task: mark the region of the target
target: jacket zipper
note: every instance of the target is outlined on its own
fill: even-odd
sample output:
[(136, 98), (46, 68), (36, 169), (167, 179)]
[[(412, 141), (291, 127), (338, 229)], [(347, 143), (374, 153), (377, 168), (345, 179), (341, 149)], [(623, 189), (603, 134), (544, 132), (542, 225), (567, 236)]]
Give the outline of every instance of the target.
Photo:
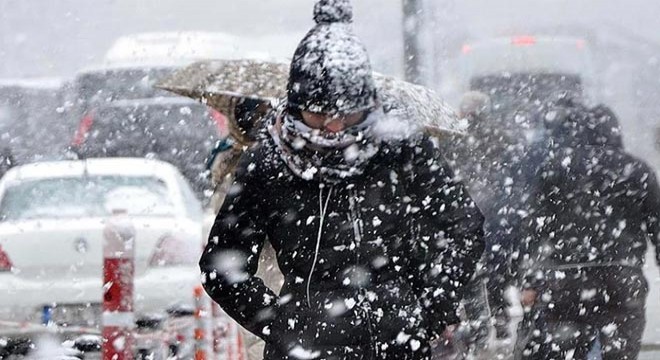
[[(352, 224), (356, 246), (356, 265), (360, 266), (360, 251), (362, 240), (362, 221), (359, 209), (356, 205), (358, 197), (356, 189), (351, 189), (349, 192), (349, 216)], [(379, 356), (379, 352), (377, 342), (374, 336), (373, 325), (371, 321), (371, 308), (366, 291), (360, 284), (358, 295), (363, 297), (359, 302), (359, 305), (365, 316), (373, 353), (374, 353), (376, 360)]]
[(327, 214), (327, 210), (330, 199), (332, 195), (333, 187), (330, 188), (324, 203), (323, 198), (323, 185), (321, 185), (319, 189), (319, 225), (317, 235), (317, 239), (315, 247), (315, 251), (313, 260), (308, 277), (306, 286), (307, 304), (310, 309), (311, 307), (311, 293), (310, 289), (312, 277), (315, 270), (315, 267), (318, 260), (321, 239), (323, 231), (324, 222)]

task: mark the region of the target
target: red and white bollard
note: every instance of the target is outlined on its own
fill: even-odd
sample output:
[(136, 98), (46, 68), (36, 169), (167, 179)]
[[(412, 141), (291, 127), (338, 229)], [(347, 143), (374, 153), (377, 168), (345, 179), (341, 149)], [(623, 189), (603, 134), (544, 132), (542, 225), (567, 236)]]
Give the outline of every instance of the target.
[(241, 331), (239, 327), (228, 315), (224, 313), (218, 305), (214, 303), (212, 308), (213, 322), (213, 351), (216, 359), (235, 360), (247, 360), (247, 354)]
[(193, 338), (194, 342), (194, 360), (207, 360), (208, 340), (206, 336), (207, 323), (206, 319), (208, 315), (208, 311), (205, 305), (205, 293), (203, 288), (201, 285), (194, 288), (194, 303), (195, 309), (194, 313), (195, 325)]
[(241, 331), (238, 324), (233, 321), (229, 321), (229, 327), (227, 336), (228, 350), (228, 358), (232, 360), (247, 360), (245, 345), (243, 339)]
[(104, 240), (103, 248), (104, 262), (103, 308), (102, 329), (103, 342), (102, 351), (104, 360), (133, 360), (134, 342), (133, 333), (135, 321), (133, 310), (134, 248), (136, 231), (129, 219), (125, 210), (114, 210), (113, 215), (107, 222), (103, 232)]
[(223, 350), (222, 346), (223, 344), (223, 340), (226, 336), (227, 330), (226, 322), (224, 316), (224, 314), (218, 304), (214, 302), (211, 303), (212, 311), (212, 319), (213, 351), (215, 359), (221, 358)]

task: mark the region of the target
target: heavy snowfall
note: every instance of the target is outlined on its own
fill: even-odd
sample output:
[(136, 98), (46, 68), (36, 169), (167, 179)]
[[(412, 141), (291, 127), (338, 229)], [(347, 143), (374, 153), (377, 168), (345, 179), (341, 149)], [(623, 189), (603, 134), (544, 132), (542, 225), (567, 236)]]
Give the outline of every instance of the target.
[(445, 360), (623, 360), (660, 358), (660, 187), (657, 177), (660, 163), (660, 42), (657, 38), (660, 3), (650, 0), (292, 0), (192, 1), (65, 0), (34, 1), (0, 0), (0, 359), (374, 360), (378, 359)]

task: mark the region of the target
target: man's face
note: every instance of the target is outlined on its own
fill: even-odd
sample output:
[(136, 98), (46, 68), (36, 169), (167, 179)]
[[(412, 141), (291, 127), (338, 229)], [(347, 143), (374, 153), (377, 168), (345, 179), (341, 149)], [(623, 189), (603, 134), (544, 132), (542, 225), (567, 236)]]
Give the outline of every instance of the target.
[(352, 126), (354, 126), (362, 122), (366, 116), (364, 111), (356, 113), (343, 115), (333, 115), (314, 113), (306, 111), (302, 111), (302, 117), (305, 124), (311, 128), (326, 131), (332, 133), (340, 132)]

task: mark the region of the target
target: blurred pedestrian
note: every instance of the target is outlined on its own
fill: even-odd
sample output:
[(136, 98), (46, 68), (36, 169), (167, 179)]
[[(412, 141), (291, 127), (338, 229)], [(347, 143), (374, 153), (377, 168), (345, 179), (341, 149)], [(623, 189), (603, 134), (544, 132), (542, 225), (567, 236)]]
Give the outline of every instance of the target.
[[(508, 310), (511, 305), (506, 296), (506, 289), (513, 284), (511, 261), (513, 249), (512, 213), (516, 207), (515, 203), (512, 178), (515, 167), (512, 158), (512, 141), (504, 130), (498, 126), (489, 96), (481, 92), (473, 91), (464, 94), (459, 107), (460, 111), (459, 115), (468, 122), (467, 136), (455, 140), (456, 145), (455, 166), (459, 175), (464, 178), (470, 193), (485, 217), (484, 227), (485, 233), (485, 249), (482, 259), (483, 271), (477, 273), (470, 286), (470, 296), (466, 295), (466, 303), (472, 298), (472, 303), (468, 303), (466, 315), (471, 319), (472, 329), (480, 343), (487, 337), (489, 324), (483, 321), (485, 315), (492, 317), (497, 339), (505, 339), (510, 337), (510, 318)], [(487, 303), (478, 297), (487, 295)], [(482, 290), (485, 284), (486, 291)], [(485, 347), (477, 344), (479, 348)]]
[(230, 128), (229, 135), (216, 143), (207, 160), (206, 167), (210, 174), (213, 187), (213, 194), (211, 200), (211, 208), (217, 213), (225, 198), (228, 190), (233, 180), (233, 174), (240, 158), (247, 148), (253, 146), (264, 127), (262, 121), (269, 107), (261, 100), (244, 97), (234, 97), (231, 101), (230, 109), (226, 110), (227, 114), (223, 114), (227, 120), (228, 127)]
[(604, 106), (589, 108), (575, 100), (564, 99), (546, 113), (545, 118), (550, 137), (546, 154), (541, 167), (537, 191), (530, 196), (531, 212), (523, 232), (526, 249), (523, 255), (525, 274), (521, 301), (527, 311), (519, 330), (515, 353), (517, 359), (585, 359), (596, 344), (602, 359), (637, 359), (645, 323), (644, 310), (648, 287), (642, 271), (648, 241), (653, 242), (660, 260), (659, 240), (660, 194), (654, 171), (643, 162), (624, 151), (618, 121), (613, 112)]
[[(376, 128), (386, 116), (381, 108), (366, 49), (351, 30), (352, 10), (348, 0), (320, 0), (315, 7), (316, 26), (303, 38), (293, 57), (286, 99), (269, 121), (269, 135), (243, 155), (237, 168), (234, 182), (218, 214), (200, 264), (207, 293), (236, 321), (266, 342), (265, 359), (430, 359), (430, 342), (457, 321), (456, 310), (464, 285), (471, 277), (482, 250), (482, 217), (461, 183), (457, 181), (430, 140), (424, 134), (397, 140), (379, 138)], [(258, 257), (267, 238), (272, 244), (286, 282), (278, 295), (255, 275)]]

